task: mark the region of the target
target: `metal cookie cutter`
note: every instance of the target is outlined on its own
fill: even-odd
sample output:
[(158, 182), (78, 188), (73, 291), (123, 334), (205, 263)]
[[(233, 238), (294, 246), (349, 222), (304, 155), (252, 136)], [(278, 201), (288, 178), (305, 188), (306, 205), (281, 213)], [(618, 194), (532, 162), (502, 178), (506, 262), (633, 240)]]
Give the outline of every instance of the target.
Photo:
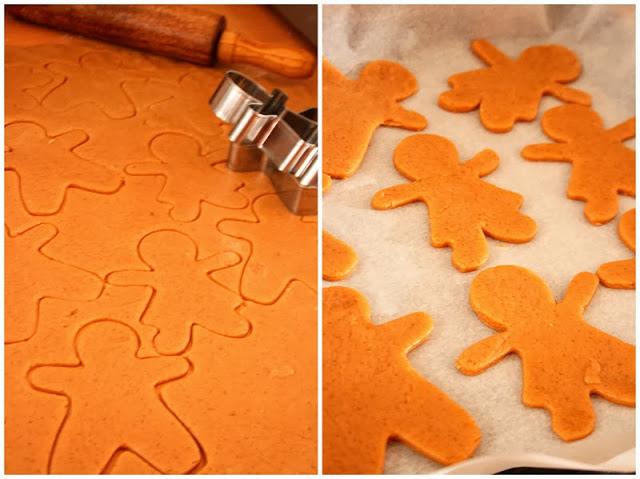
[(229, 137), (231, 144), (229, 152), (228, 167), (235, 171), (248, 171), (261, 170), (268, 174), (285, 205), (294, 213), (300, 215), (316, 215), (319, 165), (317, 138), (317, 110), (314, 108), (298, 114), (284, 108), (288, 97), (281, 91), (276, 89), (270, 94), (255, 82), (235, 71), (228, 71), (211, 98), (210, 105), (215, 115), (221, 120), (231, 124), (232, 128)]

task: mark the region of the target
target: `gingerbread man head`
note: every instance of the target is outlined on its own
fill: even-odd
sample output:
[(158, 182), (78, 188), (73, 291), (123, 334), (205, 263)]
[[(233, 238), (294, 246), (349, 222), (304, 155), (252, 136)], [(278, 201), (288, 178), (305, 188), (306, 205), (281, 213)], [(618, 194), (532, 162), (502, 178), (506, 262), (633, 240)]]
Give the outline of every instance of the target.
[(397, 101), (405, 99), (415, 93), (418, 88), (417, 80), (410, 71), (396, 63), (383, 60), (369, 63), (362, 69), (358, 81), (364, 85), (379, 92), (382, 91), (386, 92), (389, 97)]
[(471, 306), (481, 320), (489, 326), (498, 331), (510, 330), (526, 327), (541, 319), (548, 318), (556, 304), (551, 291), (545, 283), (538, 277), (524, 268), (513, 266), (499, 266), (482, 272), (477, 275), (472, 284), (470, 294)]
[(412, 180), (416, 180), (440, 174), (453, 173), (459, 165), (459, 154), (454, 144), (442, 136), (424, 134), (411, 136), (402, 141), (395, 150), (394, 157), (394, 163), (397, 169), (406, 177)]
[(551, 80), (559, 82), (569, 82), (575, 80), (581, 74), (581, 67), (580, 62), (576, 55), (567, 48), (557, 45), (544, 45), (527, 48), (518, 59), (518, 62), (527, 66), (527, 69), (533, 72), (543, 72), (545, 77)]
[(542, 126), (544, 131), (554, 140), (560, 142), (568, 142), (578, 137), (589, 137), (595, 135), (604, 131), (604, 126), (602, 120), (597, 113), (590, 108), (586, 106), (574, 104), (565, 104), (546, 111), (542, 119)]
[(140, 341), (134, 331), (127, 325), (110, 320), (103, 320), (87, 324), (80, 329), (75, 340), (75, 345), (78, 356), (84, 365), (106, 364), (112, 362), (107, 359), (112, 357), (115, 363), (122, 358), (134, 358), (140, 346)]
[(180, 269), (184, 269), (184, 265), (195, 260), (197, 255), (197, 251), (195, 243), (187, 236), (177, 231), (166, 230), (154, 232), (143, 237), (139, 245), (139, 252), (141, 259), (155, 270), (160, 267), (163, 270)]

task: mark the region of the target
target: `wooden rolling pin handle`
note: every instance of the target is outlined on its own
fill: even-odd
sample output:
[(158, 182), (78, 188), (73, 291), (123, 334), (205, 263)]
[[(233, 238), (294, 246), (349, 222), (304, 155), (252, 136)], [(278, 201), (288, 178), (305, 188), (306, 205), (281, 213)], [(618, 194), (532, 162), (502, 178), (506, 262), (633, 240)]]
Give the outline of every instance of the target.
[(255, 65), (281, 75), (293, 78), (307, 77), (314, 73), (315, 56), (305, 50), (280, 47), (249, 41), (236, 34), (225, 30), (226, 22), (223, 16), (194, 7), (175, 5), (9, 5), (6, 11), (21, 19), (117, 44), (203, 65), (211, 65), (218, 61), (225, 63), (243, 63)]
[(314, 55), (302, 49), (290, 49), (247, 40), (234, 32), (224, 31), (221, 36), (217, 48), (217, 57), (220, 62), (227, 63), (244, 63), (258, 66), (266, 70), (278, 73), (284, 76), (292, 78), (305, 78), (311, 76), (314, 72), (316, 60)]

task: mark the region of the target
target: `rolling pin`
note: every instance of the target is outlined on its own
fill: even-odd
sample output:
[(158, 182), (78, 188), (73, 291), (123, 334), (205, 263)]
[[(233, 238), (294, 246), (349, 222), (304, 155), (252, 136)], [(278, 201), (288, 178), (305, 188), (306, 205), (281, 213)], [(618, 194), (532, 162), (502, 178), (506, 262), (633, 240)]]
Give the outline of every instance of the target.
[(314, 55), (304, 50), (281, 47), (250, 41), (233, 32), (227, 31), (225, 17), (193, 6), (169, 5), (11, 5), (6, 7), (8, 12), (19, 19), (129, 47), (202, 65), (212, 65), (217, 61), (224, 63), (241, 63), (250, 64), (290, 78), (304, 78), (313, 74), (316, 60)]

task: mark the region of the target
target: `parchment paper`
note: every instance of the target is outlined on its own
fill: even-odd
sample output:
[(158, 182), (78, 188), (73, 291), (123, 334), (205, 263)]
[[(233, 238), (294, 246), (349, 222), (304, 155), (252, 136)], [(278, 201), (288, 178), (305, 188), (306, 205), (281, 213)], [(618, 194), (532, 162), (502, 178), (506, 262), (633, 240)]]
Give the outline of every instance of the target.
[[(525, 161), (519, 154), (524, 145), (551, 141), (541, 131), (539, 121), (518, 124), (509, 134), (491, 134), (481, 126), (477, 112), (456, 115), (438, 108), (437, 96), (448, 88), (446, 80), (452, 74), (482, 67), (483, 63), (470, 52), (470, 39), (486, 38), (513, 58), (526, 47), (544, 43), (561, 43), (576, 52), (582, 61), (583, 74), (572, 86), (588, 91), (607, 128), (635, 115), (635, 13), (634, 6), (324, 6), (324, 55), (350, 77), (354, 77), (367, 61), (383, 58), (400, 62), (416, 75), (421, 90), (402, 104), (427, 116), (430, 125), (424, 132), (446, 136), (456, 144), (464, 161), (486, 147), (494, 149), (500, 156), (500, 167), (485, 180), (526, 197), (522, 211), (537, 220), (538, 234), (529, 244), (515, 245), (489, 240), (490, 258), (483, 268), (515, 263), (541, 274), (559, 300), (572, 277), (581, 270), (594, 272), (603, 263), (633, 255), (620, 241), (616, 231), (619, 216), (607, 225), (594, 227), (583, 216), (584, 203), (565, 197), (571, 165), (562, 163), (537, 163)], [(465, 472), (489, 473), (517, 466), (593, 467), (621, 471), (634, 470), (635, 410), (593, 397), (597, 420), (595, 432), (583, 440), (566, 443), (552, 433), (546, 410), (525, 407), (521, 401), (521, 364), (514, 354), (478, 376), (468, 378), (455, 370), (455, 359), (466, 347), (493, 333), (476, 318), (468, 303), (469, 286), (476, 273), (460, 273), (450, 264), (451, 250), (430, 247), (426, 206), (418, 203), (387, 211), (374, 211), (369, 204), (378, 189), (407, 181), (393, 168), (392, 157), (395, 146), (412, 132), (382, 127), (375, 134), (360, 170), (348, 180), (336, 181), (324, 198), (324, 227), (356, 249), (360, 259), (354, 274), (340, 284), (356, 288), (368, 297), (377, 324), (416, 311), (425, 311), (434, 319), (434, 328), (427, 342), (410, 354), (410, 361), (419, 372), (465, 407), (475, 418), (483, 434), (480, 447), (470, 461), (445, 469), (398, 443), (391, 444), (386, 455), (385, 473)], [(600, 287), (584, 317), (590, 324), (635, 345), (635, 292)], [(634, 199), (622, 197), (620, 213), (635, 206)], [(542, 112), (560, 103), (547, 96), (540, 107)]]

